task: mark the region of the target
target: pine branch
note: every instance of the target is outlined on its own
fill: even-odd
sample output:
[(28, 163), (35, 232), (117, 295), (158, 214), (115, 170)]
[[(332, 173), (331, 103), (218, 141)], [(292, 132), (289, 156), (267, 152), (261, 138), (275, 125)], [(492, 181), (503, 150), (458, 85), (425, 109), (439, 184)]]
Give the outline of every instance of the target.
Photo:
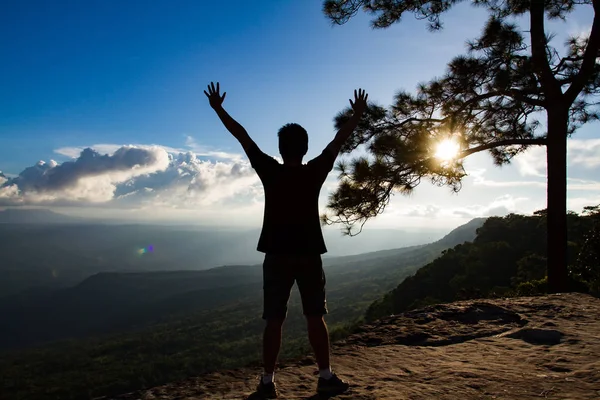
[(514, 145), (546, 145), (548, 139), (542, 138), (534, 138), (532, 139), (509, 139), (496, 142), (493, 142), (478, 146), (461, 152), (457, 159), (461, 159), (466, 157), (472, 154), (498, 147)]
[[(509, 89), (507, 93), (510, 96), (522, 102), (532, 106), (545, 107), (546, 102), (545, 100), (535, 99), (527, 96), (526, 91), (515, 89)], [(538, 94), (533, 91), (529, 91), (529, 94)]]
[(430, 118), (420, 118), (412, 117), (397, 123), (392, 123), (389, 125), (395, 128), (400, 128), (407, 124), (414, 122), (418, 122), (421, 123), (426, 122), (437, 123), (441, 123), (445, 122), (448, 118), (448, 117), (442, 119)]
[(562, 57), (560, 61), (552, 70), (554, 74), (559, 74), (564, 66), (566, 62), (571, 62), (573, 63), (578, 62), (583, 60), (585, 58), (582, 56), (577, 56), (573, 57)]
[[(509, 89), (505, 91), (492, 91), (474, 97), (464, 102), (459, 109), (453, 112), (453, 114), (459, 114), (468, 109), (472, 105), (484, 100), (500, 96), (508, 96), (527, 104), (534, 106), (543, 107), (545, 106), (545, 101), (543, 100), (531, 98), (526, 94), (536, 94), (534, 90), (527, 91), (516, 89)], [(394, 127), (399, 128), (409, 123), (418, 122), (445, 123), (455, 115), (450, 115), (443, 118), (420, 118), (412, 117), (396, 124), (390, 124)]]
[[(585, 51), (581, 68), (574, 81), (564, 95), (569, 106), (573, 103), (593, 74), (600, 47), (600, 16), (595, 14), (594, 19), (587, 46)], [(594, 0), (594, 9), (600, 5), (597, 6), (600, 0)]]
[(553, 103), (562, 95), (561, 89), (553, 74), (546, 55), (546, 47), (547, 43), (544, 28), (544, 0), (531, 0), (530, 13), (532, 59), (535, 67), (540, 74), (544, 93), (546, 93), (548, 100)]
[[(535, 106), (544, 107), (545, 101), (539, 99), (535, 99), (527, 96), (529, 94), (538, 94), (533, 90), (528, 91), (516, 89), (508, 89), (503, 91), (491, 91), (481, 95), (472, 98), (465, 102), (456, 112), (460, 113), (464, 111), (471, 105), (479, 102), (483, 100), (489, 99), (494, 97), (503, 96), (511, 97), (515, 99), (530, 105)], [(444, 118), (447, 119), (448, 117)]]

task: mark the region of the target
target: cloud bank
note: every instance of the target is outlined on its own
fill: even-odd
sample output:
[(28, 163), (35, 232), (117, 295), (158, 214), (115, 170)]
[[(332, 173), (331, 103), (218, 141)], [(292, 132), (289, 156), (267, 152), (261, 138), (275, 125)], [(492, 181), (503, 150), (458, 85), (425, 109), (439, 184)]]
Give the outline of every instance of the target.
[(116, 188), (114, 201), (120, 205), (125, 206), (134, 204), (143, 206), (147, 205), (174, 208), (185, 208), (227, 203), (245, 203), (262, 194), (258, 178), (248, 163), (244, 161), (232, 162), (216, 162), (199, 159), (196, 154), (189, 152), (170, 156), (169, 166), (163, 170), (137, 177), (121, 183)]
[[(568, 147), (568, 166), (579, 166), (586, 169), (593, 169), (600, 166), (600, 139), (570, 139), (567, 141)], [(525, 152), (517, 156), (515, 160), (522, 176), (546, 177), (546, 146), (533, 146)]]
[(526, 197), (515, 197), (509, 194), (497, 197), (488, 204), (473, 204), (465, 206), (444, 206), (440, 204), (422, 204), (406, 207), (398, 214), (403, 216), (430, 219), (435, 220), (440, 218), (449, 217), (473, 218), (495, 216), (503, 216), (513, 212), (519, 212), (523, 203), (527, 203), (530, 199)]
[(48, 162), (41, 161), (25, 169), (15, 178), (0, 177), (0, 206), (23, 205), (70, 205), (103, 204), (118, 207), (160, 206), (173, 208), (211, 204), (233, 198), (239, 194), (261, 195), (256, 187), (258, 181), (248, 163), (241, 160), (222, 162), (200, 160), (194, 152), (185, 153), (161, 146), (135, 146), (96, 145), (95, 149), (61, 148), (55, 152), (74, 158), (61, 164), (52, 160)]

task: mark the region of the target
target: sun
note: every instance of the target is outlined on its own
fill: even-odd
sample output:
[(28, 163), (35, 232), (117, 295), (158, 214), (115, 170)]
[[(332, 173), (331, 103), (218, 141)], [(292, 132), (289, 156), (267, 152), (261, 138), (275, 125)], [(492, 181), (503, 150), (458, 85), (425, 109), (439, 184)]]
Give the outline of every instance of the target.
[(442, 161), (450, 161), (454, 159), (458, 156), (460, 149), (460, 145), (456, 140), (452, 139), (445, 139), (438, 143), (436, 148), (435, 157)]

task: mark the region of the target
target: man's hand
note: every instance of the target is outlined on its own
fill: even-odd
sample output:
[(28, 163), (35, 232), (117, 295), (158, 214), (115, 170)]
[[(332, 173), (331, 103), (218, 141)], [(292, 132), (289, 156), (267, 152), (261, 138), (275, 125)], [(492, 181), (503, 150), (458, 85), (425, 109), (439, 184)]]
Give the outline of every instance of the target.
[(354, 90), (354, 103), (350, 98), (350, 104), (355, 114), (362, 114), (365, 110), (367, 106), (367, 102), (368, 96), (365, 91), (359, 88), (357, 94), (357, 90)]
[(208, 88), (208, 93), (205, 89), (204, 93), (208, 97), (210, 105), (214, 110), (226, 128), (241, 144), (246, 151), (252, 146), (255, 145), (254, 143), (244, 128), (227, 113), (222, 106), (224, 100), (226, 95), (225, 91), (221, 97), (220, 92), (220, 86), (217, 81), (216, 85), (212, 81)]
[(354, 89), (354, 101), (350, 100), (350, 104), (354, 112), (353, 114), (339, 130), (334, 138), (326, 148), (329, 151), (335, 156), (337, 156), (344, 143), (350, 136), (358, 124), (367, 106), (367, 102), (368, 94), (363, 90), (359, 88), (358, 91)]
[(208, 88), (208, 93), (205, 89), (204, 93), (208, 98), (210, 106), (214, 109), (220, 108), (226, 96), (226, 92), (225, 91), (221, 97), (220, 93), (220, 89), (219, 82), (217, 82), (216, 87), (212, 81)]

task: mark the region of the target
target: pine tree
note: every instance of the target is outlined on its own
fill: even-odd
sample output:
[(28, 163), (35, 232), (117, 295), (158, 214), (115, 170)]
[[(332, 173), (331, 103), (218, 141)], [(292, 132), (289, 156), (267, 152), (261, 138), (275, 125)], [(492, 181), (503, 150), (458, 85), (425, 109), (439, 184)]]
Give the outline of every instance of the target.
[(576, 263), (571, 268), (570, 272), (577, 280), (585, 282), (588, 286), (590, 291), (594, 293), (600, 293), (600, 205), (596, 206), (592, 206), (584, 207), (583, 214), (586, 215), (594, 221), (594, 224), (590, 230), (585, 236), (583, 245), (580, 252)]
[[(370, 104), (366, 116), (343, 151), (348, 153), (364, 144), (369, 155), (338, 166), (341, 173), (340, 185), (330, 198), (328, 206), (334, 214), (322, 217), (326, 223), (344, 223), (350, 235), (355, 224), (362, 227), (366, 220), (382, 213), (394, 192), (410, 192), (424, 179), (459, 190), (464, 176), (463, 159), (473, 153), (488, 151), (497, 165), (509, 163), (513, 157), (531, 146), (547, 146), (547, 223), (548, 286), (551, 293), (567, 290), (567, 210), (566, 203), (567, 181), (567, 140), (581, 125), (599, 118), (596, 102), (599, 93), (600, 69), (597, 59), (600, 46), (600, 18), (597, 13), (600, 0), (507, 0), (472, 0), (473, 5), (487, 8), (490, 16), (479, 38), (468, 42), (468, 52), (451, 60), (444, 76), (418, 86), (416, 93), (399, 91), (389, 109)], [(442, 29), (441, 15), (459, 0), (330, 0), (324, 2), (323, 11), (332, 22), (342, 25), (362, 10), (375, 16), (371, 23), (374, 28), (385, 28), (400, 21), (405, 14), (413, 14), (420, 19), (426, 19), (431, 30)], [(589, 36), (570, 38), (562, 52), (551, 45), (544, 28), (547, 19), (564, 19), (578, 6), (589, 8), (595, 15)], [(452, 136), (462, 146), (459, 156), (451, 161), (441, 162), (433, 156), (435, 143)], [(351, 115), (348, 109), (336, 115), (335, 123), (338, 128)], [(514, 18), (529, 16), (529, 27), (519, 27)], [(545, 116), (545, 125), (539, 122), (540, 115)]]

